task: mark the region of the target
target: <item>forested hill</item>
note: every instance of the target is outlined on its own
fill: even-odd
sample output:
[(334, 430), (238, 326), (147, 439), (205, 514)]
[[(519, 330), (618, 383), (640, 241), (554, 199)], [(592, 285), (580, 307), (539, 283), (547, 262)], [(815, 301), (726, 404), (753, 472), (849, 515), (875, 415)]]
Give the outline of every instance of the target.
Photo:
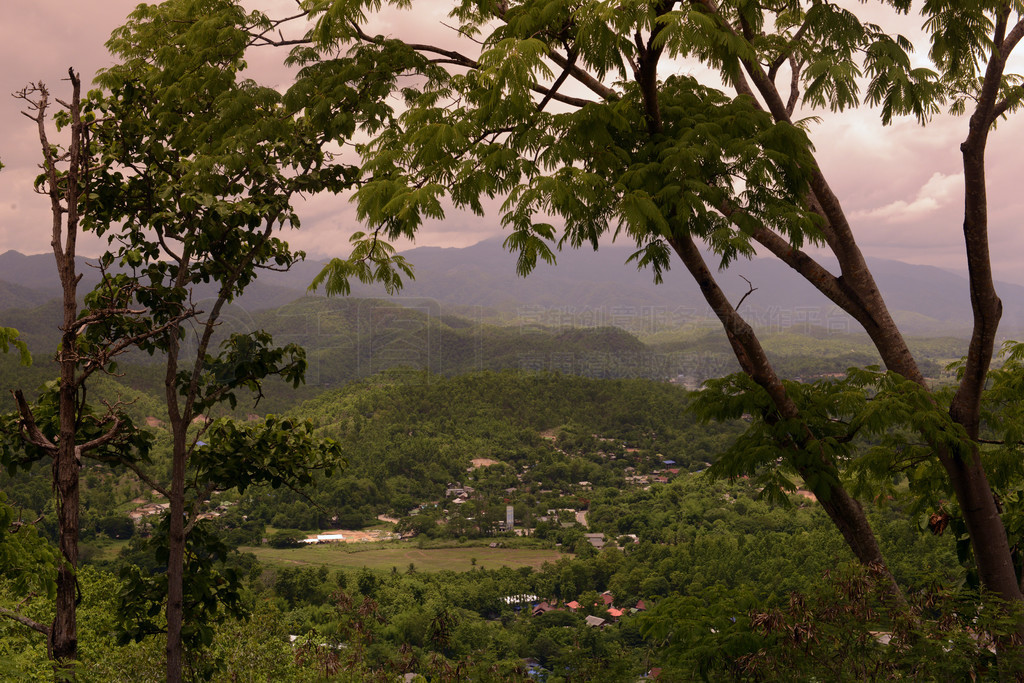
[[(378, 299), (305, 297), (278, 308), (255, 312), (235, 305), (226, 309), (218, 335), (265, 328), (279, 344), (296, 343), (306, 348), (309, 363), (305, 384), (296, 391), (289, 385), (267, 381), (261, 402), (241, 401), (242, 412), (281, 412), (321, 392), (390, 369), (403, 368), (450, 376), (482, 370), (546, 371), (608, 379), (626, 378), (675, 379), (693, 389), (703, 380), (739, 370), (727, 341), (717, 326), (688, 326), (645, 335), (641, 338), (617, 326), (583, 326), (571, 320), (554, 320), (551, 326), (524, 319), (500, 326), (480, 317), (467, 317), (448, 313), (436, 301), (420, 300), (414, 306)], [(764, 345), (786, 377), (812, 379), (880, 361), (865, 336), (817, 327), (802, 329), (769, 330), (763, 334)], [(18, 329), (37, 359), (29, 369), (19, 365), (15, 355), (0, 355), (0, 373), (4, 388), (34, 389), (56, 374), (51, 355), (58, 342), (59, 305), (54, 300), (35, 308), (0, 310), (0, 324)], [(926, 375), (938, 377), (944, 365), (966, 353), (966, 343), (953, 337), (911, 339), (911, 344), (920, 354)], [(134, 390), (157, 395), (162, 391), (162, 376), (152, 358), (142, 353), (122, 358), (120, 382)]]
[(290, 411), (291, 416), (314, 420), (324, 434), (342, 442), (347, 463), (342, 473), (321, 483), (310, 493), (313, 505), (284, 488), (271, 494), (262, 492), (248, 504), (268, 511), (286, 505), (289, 518), (306, 520), (312, 526), (331, 517), (371, 519), (384, 509), (404, 516), (413, 505), (438, 498), (452, 482), (465, 482), (473, 459), (485, 459), (507, 464), (509, 468), (487, 468), (488, 478), (478, 486), (511, 487), (573, 491), (581, 480), (600, 486), (623, 487), (626, 466), (647, 472), (668, 458), (684, 469), (702, 469), (739, 431), (733, 424), (700, 424), (688, 410), (688, 392), (674, 385), (644, 380), (601, 380), (548, 373), (482, 372), (446, 378), (425, 373), (391, 373), (352, 383), (342, 389), (326, 392)]

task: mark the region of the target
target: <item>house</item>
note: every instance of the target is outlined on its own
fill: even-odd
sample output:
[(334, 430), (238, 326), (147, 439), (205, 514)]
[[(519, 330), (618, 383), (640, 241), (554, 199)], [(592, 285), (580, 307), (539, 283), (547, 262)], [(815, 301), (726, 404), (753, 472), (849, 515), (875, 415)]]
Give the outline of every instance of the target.
[(604, 533), (587, 533), (583, 535), (587, 541), (595, 548), (599, 550), (605, 546)]
[(133, 510), (128, 513), (128, 517), (134, 522), (138, 522), (144, 517), (160, 514), (169, 509), (170, 503), (149, 503)]
[(601, 627), (606, 624), (606, 620), (602, 618), (592, 615), (585, 618), (585, 622), (588, 626), (597, 627)]
[(302, 543), (310, 544), (334, 542), (341, 542), (345, 540), (344, 535), (337, 533), (332, 534), (318, 534), (314, 536), (311, 536), (301, 540)]
[(566, 607), (571, 611), (574, 612), (580, 609), (581, 606), (576, 600), (566, 603)]
[(623, 615), (622, 611), (616, 608), (612, 607), (607, 610), (607, 612), (613, 619), (618, 620)]
[(554, 611), (562, 611), (545, 601), (535, 606), (532, 611), (532, 616), (538, 616), (547, 612)]
[(645, 602), (641, 599), (642, 600), (638, 600), (634, 609), (637, 611), (643, 611), (647, 610)]
[(601, 598), (604, 606), (609, 608), (613, 606), (614, 599), (612, 594), (608, 591), (606, 591), (601, 594)]

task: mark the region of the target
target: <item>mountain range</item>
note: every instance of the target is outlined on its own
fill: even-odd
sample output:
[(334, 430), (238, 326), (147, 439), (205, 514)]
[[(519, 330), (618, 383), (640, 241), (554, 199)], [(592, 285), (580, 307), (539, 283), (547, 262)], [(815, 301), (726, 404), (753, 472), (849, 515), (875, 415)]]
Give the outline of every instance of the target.
[[(415, 268), (415, 280), (409, 280), (394, 302), (413, 307), (438, 307), (472, 319), (540, 327), (619, 327), (641, 335), (687, 324), (708, 322), (712, 315), (689, 275), (679, 264), (665, 274), (663, 283), (655, 286), (652, 273), (626, 263), (632, 250), (616, 245), (557, 252), (557, 265), (541, 264), (525, 279), (515, 273), (515, 257), (504, 250), (500, 238), (463, 248), (418, 247), (402, 253)], [(785, 265), (772, 257), (739, 261), (717, 275), (720, 284), (734, 303), (752, 288), (740, 310), (755, 327), (779, 330), (820, 327), (839, 332), (858, 331), (857, 325)], [(968, 335), (971, 327), (971, 308), (966, 277), (943, 269), (882, 259), (869, 259), (870, 266), (896, 320), (908, 335)], [(10, 250), (0, 256), (0, 309), (32, 308), (60, 295), (51, 255), (25, 255)], [(237, 305), (252, 312), (276, 308), (307, 295), (306, 288), (325, 261), (303, 261), (288, 273), (264, 272)], [(1024, 330), (1024, 286), (1000, 282), (997, 286), (1003, 301), (1002, 335), (1012, 335)], [(387, 298), (382, 288), (353, 283), (352, 296)], [(83, 292), (98, 280), (98, 271), (83, 264)], [(208, 292), (198, 291), (198, 298), (214, 294), (212, 284)]]

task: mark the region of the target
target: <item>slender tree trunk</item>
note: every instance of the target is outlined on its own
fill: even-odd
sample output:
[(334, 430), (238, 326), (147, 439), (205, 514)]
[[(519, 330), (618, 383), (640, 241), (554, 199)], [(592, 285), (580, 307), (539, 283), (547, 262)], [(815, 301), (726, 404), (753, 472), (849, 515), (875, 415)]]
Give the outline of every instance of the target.
[[(978, 438), (981, 395), (992, 358), (995, 336), (1001, 314), (1001, 303), (993, 285), (987, 228), (987, 206), (984, 159), (988, 133), (992, 123), (1006, 56), (1021, 37), (1022, 29), (1019, 25), (1006, 37), (1008, 6), (1001, 11), (994, 28), (993, 40), (996, 44), (986, 69), (984, 86), (971, 119), (969, 136), (962, 146), (965, 181), (965, 212), (964, 227), (974, 324), (965, 373), (950, 411), (954, 420), (965, 427), (972, 438)], [(928, 386), (890, 314), (856, 242), (841, 205), (819, 168), (812, 171), (812, 205), (828, 222), (825, 235), (840, 264), (843, 276), (837, 280), (818, 276), (813, 263), (779, 244), (765, 245), (861, 323), (873, 341), (887, 368), (923, 386)], [(983, 587), (1011, 603), (1024, 601), (1014, 569), (1004, 526), (977, 449), (966, 460), (937, 448), (968, 528)], [(774, 85), (757, 64), (747, 64), (748, 72), (777, 121), (790, 121), (789, 113)], [(830, 516), (842, 530), (842, 525), (830, 511)]]
[(172, 476), (169, 515), (170, 513), (167, 577), (168, 581), (167, 624), (167, 683), (180, 683), (183, 676), (183, 647), (182, 638), (183, 616), (183, 574), (185, 538), (184, 526), (185, 431), (183, 427), (175, 430)]
[(184, 497), (187, 448), (186, 441), (190, 415), (188, 410), (181, 411), (178, 399), (178, 389), (176, 381), (180, 348), (177, 330), (173, 330), (170, 336), (165, 382), (165, 390), (173, 441), (172, 452), (172, 470), (170, 492), (167, 581), (168, 591), (166, 613), (167, 622), (166, 671), (168, 683), (181, 683), (183, 676), (183, 648), (182, 637), (183, 615), (183, 583), (185, 535), (184, 526)]
[[(706, 301), (719, 318), (742, 369), (768, 393), (780, 415), (787, 419), (800, 419), (799, 409), (789, 396), (753, 330), (728, 300), (705, 263), (692, 238), (688, 236), (671, 240), (672, 246), (699, 286)], [(902, 605), (906, 599), (888, 568), (873, 531), (861, 505), (838, 482), (838, 473), (833, 465), (823, 460), (819, 466), (832, 472), (835, 483), (822, 484), (814, 493), (860, 563), (884, 576), (890, 593)], [(811, 468), (797, 468), (801, 475), (807, 477)]]
[[(78, 415), (78, 351), (76, 322), (78, 314), (77, 287), (80, 277), (76, 270), (76, 248), (79, 214), (79, 185), (87, 175), (87, 129), (80, 116), (80, 80), (73, 70), (68, 70), (74, 93), (69, 111), (72, 120), (68, 170), (62, 187), (56, 171), (56, 160), (45, 136), (45, 99), (39, 113), (38, 125), (48, 179), (52, 218), (51, 242), (62, 287), (63, 301), (62, 338), (57, 358), (60, 368), (59, 405), (59, 440), (53, 467), (53, 484), (56, 489), (60, 560), (57, 577), (55, 615), (50, 637), (51, 655), (60, 668), (68, 668), (71, 661), (77, 659), (77, 610), (78, 588), (77, 580), (79, 528), (79, 466), (76, 442)], [(65, 671), (64, 676), (73, 676), (73, 671)]]
[(77, 657), (77, 626), (76, 622), (79, 515), (79, 464), (76, 457), (77, 388), (75, 379), (77, 341), (74, 328), (77, 311), (76, 291), (77, 277), (74, 272), (74, 258), (61, 268), (61, 278), (64, 285), (64, 317), (62, 344), (59, 354), (61, 376), (59, 392), (59, 438), (57, 454), (53, 464), (53, 477), (57, 498), (60, 562), (57, 576), (55, 617), (51, 631), (51, 655), (61, 668)]

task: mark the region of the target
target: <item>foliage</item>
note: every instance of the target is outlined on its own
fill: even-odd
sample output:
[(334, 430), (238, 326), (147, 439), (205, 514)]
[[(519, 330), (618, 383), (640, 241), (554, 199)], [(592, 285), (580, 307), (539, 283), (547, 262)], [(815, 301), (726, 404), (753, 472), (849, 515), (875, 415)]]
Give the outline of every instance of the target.
[[(113, 438), (101, 442), (87, 453), (90, 458), (103, 462), (144, 462), (148, 459), (153, 440), (151, 435), (137, 428), (132, 418), (123, 411), (120, 405), (108, 405), (102, 413), (82, 398), (77, 407), (76, 443), (84, 444), (97, 441), (108, 432), (112, 423), (116, 421), (122, 426)], [(31, 443), (22, 443), (19, 428), (22, 417), (17, 411), (0, 416), (4, 426), (0, 433), (0, 462), (11, 476), (17, 469), (27, 469), (51, 455), (48, 451)], [(52, 442), (59, 442), (59, 381), (55, 380), (47, 383), (42, 387), (32, 411), (37, 426), (43, 435)]]
[(22, 365), (29, 366), (32, 362), (32, 358), (25, 340), (19, 338), (20, 334), (17, 329), (6, 327), (0, 327), (0, 351), (7, 353), (12, 345), (19, 353), (20, 361)]
[(316, 472), (323, 471), (324, 476), (331, 476), (334, 468), (343, 464), (340, 445), (330, 439), (315, 438), (311, 421), (302, 422), (271, 416), (254, 424), (246, 424), (223, 418), (212, 423), (204, 435), (209, 442), (194, 451), (191, 463), (200, 479), (215, 485), (220, 490), (236, 489), (243, 494), (249, 486), (268, 485), (275, 489), (283, 485), (293, 488), (304, 488), (313, 484)]
[[(198, 504), (212, 491), (254, 479), (277, 484), (307, 480), (286, 468), (307, 463), (319, 468), (336, 450), (329, 444), (318, 454), (306, 432), (272, 419), (247, 429), (224, 423), (189, 435), (188, 426), (220, 402), (235, 407), (240, 388), (255, 392), (258, 401), (263, 378), (276, 375), (296, 387), (303, 379), (306, 358), (298, 346), (275, 347), (269, 334), (259, 331), (227, 336), (214, 353), (213, 335), (224, 307), (251, 285), (261, 268), (287, 269), (303, 257), (277, 235), (286, 226), (299, 226), (291, 198), (296, 192), (342, 189), (347, 183), (344, 167), (329, 164), (316, 131), (284, 104), (278, 91), (241, 77), (248, 38), (245, 29), (260, 19), (227, 0), (174, 0), (158, 5), (140, 5), (107, 44), (118, 61), (96, 79), (103, 89), (90, 93), (90, 108), (99, 117), (93, 138), (99, 159), (90, 193), (87, 226), (112, 246), (100, 261), (105, 268), (118, 263), (126, 272), (106, 275), (94, 292), (143, 307), (144, 316), (111, 316), (88, 328), (87, 338), (100, 340), (147, 335), (139, 348), (163, 355), (168, 419), (171, 424), (171, 475), (166, 485), (154, 484), (170, 500), (165, 532), (161, 536), (169, 545), (157, 555), (166, 572), (157, 578), (133, 574), (127, 597), (140, 599), (131, 610), (126, 607), (127, 633), (133, 637), (152, 631), (166, 591), (167, 664), (169, 681), (182, 679), (182, 645), (194, 649), (211, 645), (212, 630), (202, 617), (185, 619), (186, 610), (199, 609), (208, 617), (217, 614), (217, 600), (227, 600), (226, 609), (233, 610), (238, 599), (231, 580), (205, 574), (203, 560), (224, 552), (198, 525)], [(196, 286), (215, 281), (217, 295), (203, 307), (192, 296)], [(267, 449), (259, 463), (236, 449), (247, 446)], [(199, 435), (209, 430), (210, 445), (200, 445)], [(186, 487), (192, 487), (191, 509), (186, 510)]]
[(56, 587), (54, 579), (57, 556), (55, 549), (40, 536), (34, 524), (21, 518), (20, 510), (16, 515), (15, 509), (8, 504), (6, 494), (0, 491), (0, 566), (3, 570), (4, 584), (16, 595), (43, 594), (53, 599)]
[[(184, 572), (187, 577), (183, 599), (184, 627), (182, 633), (186, 653), (192, 657), (192, 666), (204, 666), (208, 664), (201, 656), (201, 651), (212, 644), (216, 625), (230, 618), (240, 618), (246, 614), (240, 595), (241, 584), (236, 568), (223, 565), (230, 551), (206, 524), (200, 523), (195, 526), (187, 537)], [(125, 565), (121, 573), (122, 587), (119, 596), (118, 640), (122, 645), (131, 640), (138, 642), (147, 636), (166, 631), (165, 623), (161, 618), (167, 597), (167, 569), (169, 558), (167, 537), (169, 526), (166, 518), (146, 544), (155, 560), (157, 571), (144, 573), (136, 564)], [(199, 671), (204, 679), (210, 674)]]
[[(1021, 76), (1007, 71), (1008, 59), (1024, 34), (1022, 6), (1010, 3), (927, 3), (917, 10), (931, 44), (928, 66), (914, 63), (912, 42), (850, 10), (827, 3), (671, 2), (611, 6), (601, 0), (572, 5), (530, 0), (507, 3), (452, 3), (449, 14), (465, 44), (448, 47), (371, 34), (364, 28), (382, 4), (317, 0), (302, 5), (303, 33), (291, 40), (267, 30), (253, 32), (254, 44), (291, 45), (290, 62), (302, 67), (294, 90), (329, 134), (363, 132), (356, 213), (375, 239), (413, 238), (425, 219), (443, 217), (446, 203), (483, 214), (485, 200), (501, 197), (507, 247), (517, 254), (520, 275), (555, 259), (555, 248), (597, 246), (606, 234), (628, 239), (636, 249), (630, 261), (652, 269), (656, 282), (678, 255), (720, 321), (747, 381), (732, 397), (745, 393), (756, 410), (750, 437), (719, 469), (734, 474), (757, 469), (768, 485), (765, 494), (781, 500), (794, 472), (806, 481), (865, 565), (886, 564), (860, 505), (846, 489), (842, 470), (854, 453), (842, 421), (853, 411), (865, 433), (878, 432), (881, 416), (915, 432), (934, 453), (930, 467), (958, 497), (986, 586), (1011, 603), (1023, 600), (985, 468), (978, 466), (981, 404), (1001, 309), (991, 276), (984, 154), (995, 121), (1021, 107)], [(864, 105), (878, 105), (883, 126), (904, 115), (925, 124), (947, 104), (954, 115), (972, 109), (964, 145), (964, 228), (975, 324), (964, 370), (953, 397), (934, 394), (885, 304), (841, 204), (815, 158), (810, 133), (813, 121), (796, 119), (798, 105), (839, 112)], [(836, 392), (820, 383), (807, 390), (782, 381), (759, 339), (718, 285), (697, 244), (702, 242), (723, 265), (754, 253), (755, 244), (771, 252), (861, 324), (893, 376), (851, 379)], [(673, 57), (702, 62), (711, 83), (669, 72)], [(381, 95), (375, 106), (352, 114), (346, 94), (364, 89)], [(838, 261), (837, 275), (803, 249), (823, 246)], [(860, 412), (851, 403), (872, 387), (880, 399)], [(910, 2), (882, 2), (898, 13), (910, 12)], [(308, 97), (325, 80), (330, 86)]]

